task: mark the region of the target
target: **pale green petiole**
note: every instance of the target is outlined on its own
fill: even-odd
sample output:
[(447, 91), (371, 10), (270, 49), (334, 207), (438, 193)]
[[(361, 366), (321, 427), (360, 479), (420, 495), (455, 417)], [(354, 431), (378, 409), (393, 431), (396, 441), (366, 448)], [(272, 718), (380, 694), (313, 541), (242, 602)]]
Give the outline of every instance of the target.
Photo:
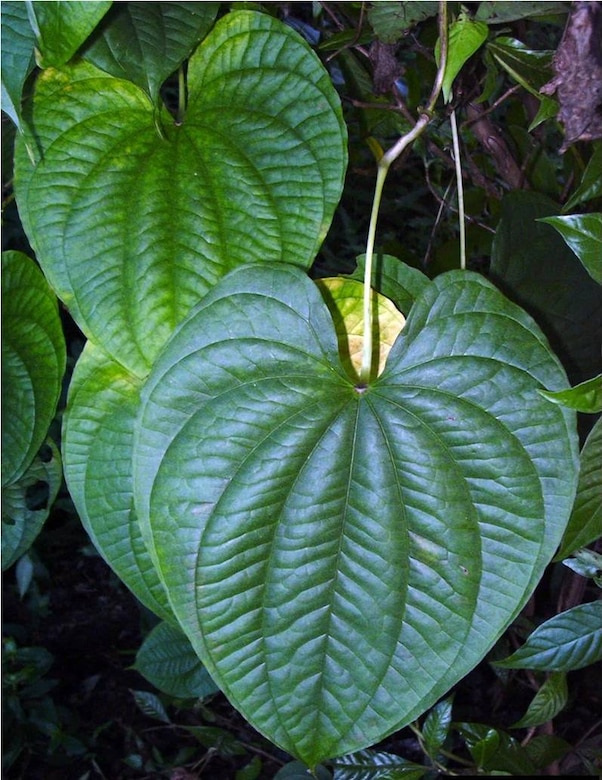
[(447, 61), (448, 40), (447, 29), (447, 11), (446, 0), (440, 0), (439, 11), (440, 60), (436, 77), (428, 104), (421, 112), (415, 126), (397, 141), (379, 160), (367, 241), (364, 280), (364, 295), (363, 302), (364, 324), (362, 361), (360, 375), (360, 386), (366, 386), (370, 382), (373, 350), (373, 336), (372, 287), (373, 261), (377, 220), (385, 180), (389, 169), (394, 160), (398, 158), (404, 150), (420, 136), (431, 120), (433, 111), (441, 90)]

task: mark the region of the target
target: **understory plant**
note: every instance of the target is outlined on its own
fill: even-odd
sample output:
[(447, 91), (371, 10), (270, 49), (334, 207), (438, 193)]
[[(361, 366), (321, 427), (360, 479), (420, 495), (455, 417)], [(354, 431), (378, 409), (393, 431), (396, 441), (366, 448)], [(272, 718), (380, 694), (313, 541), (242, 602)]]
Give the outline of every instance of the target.
[[(303, 18), (281, 4), (5, 2), (2, 9), (4, 109), (15, 125), (14, 188), (18, 213), (34, 256), (12, 249), (3, 254), (3, 568), (22, 558), (40, 531), (64, 476), (68, 492), (96, 549), (140, 602), (161, 620), (137, 663), (152, 676), (152, 659), (175, 645), (205, 686), (216, 686), (254, 728), (295, 760), (280, 776), (333, 773), (335, 777), (421, 777), (430, 768), (366, 749), (430, 712), (417, 733), (433, 772), (446, 769), (442, 749), (452, 726), (450, 690), (505, 638), (551, 566), (562, 559), (595, 589), (601, 563), (594, 545), (602, 532), (599, 474), (601, 387), (598, 347), (601, 273), (600, 140), (594, 117), (576, 138), (553, 56), (507, 35), (506, 25), (533, 17), (532, 3), (478, 3), (472, 13), (455, 3), (328, 4)], [(545, 724), (566, 704), (566, 674), (599, 661), (602, 654), (601, 602), (598, 596), (578, 601), (540, 625), (516, 652), (496, 657), (497, 669), (529, 668), (550, 674), (518, 728)], [(413, 147), (424, 168), (422, 179), (451, 214), (437, 256), (416, 260), (386, 208), (390, 177), (402, 177)], [(469, 722), (454, 724), (480, 772), (537, 769), (547, 764), (533, 752), (520, 760), (514, 739)], [(355, 221), (348, 189), (357, 168), (370, 163), (374, 193), (346, 237), (355, 250), (337, 262), (337, 224)], [(526, 128), (515, 119), (512, 141), (496, 138), (490, 115), (522, 89), (532, 111)], [(64, 416), (60, 401), (67, 358), (61, 318), (71, 317), (86, 339), (70, 374)], [(567, 24), (563, 42), (570, 39), (572, 12), (564, 4), (541, 3), (551, 25)], [(541, 150), (560, 129), (565, 128), (566, 163), (554, 161)], [(476, 246), (490, 257), (484, 273), (469, 261)], [(58, 409), (63, 419), (59, 447), (48, 434)], [(423, 35), (404, 63), (403, 42)], [(32, 504), (32, 489), (47, 485), (43, 501)], [(565, 749), (547, 744), (546, 762)], [(431, 214), (431, 238), (441, 217)]]

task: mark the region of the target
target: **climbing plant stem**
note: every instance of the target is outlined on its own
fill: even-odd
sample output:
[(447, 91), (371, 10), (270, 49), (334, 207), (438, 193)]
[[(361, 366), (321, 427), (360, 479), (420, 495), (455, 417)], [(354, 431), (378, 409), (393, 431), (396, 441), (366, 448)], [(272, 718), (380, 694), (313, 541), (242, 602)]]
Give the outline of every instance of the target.
[(186, 106), (186, 88), (184, 66), (180, 65), (178, 72), (178, 103), (176, 123), (179, 125), (183, 124)]
[(377, 175), (367, 241), (364, 277), (363, 308), (364, 317), (362, 359), (360, 374), (360, 385), (366, 385), (370, 382), (373, 350), (373, 331), (372, 288), (373, 262), (377, 221), (384, 183), (391, 165), (422, 133), (431, 121), (434, 109), (442, 87), (447, 60), (448, 42), (447, 19), (447, 7), (446, 0), (439, 0), (439, 25), (440, 59), (434, 84), (427, 105), (420, 109), (418, 120), (412, 129), (398, 140), (390, 149), (383, 154), (378, 162)]
[(452, 110), (450, 118), (452, 132), (453, 154), (455, 165), (458, 199), (458, 212), (460, 243), (460, 266), (463, 271), (466, 267), (466, 249), (465, 220), (462, 173), (459, 140), (455, 111), (456, 110)]

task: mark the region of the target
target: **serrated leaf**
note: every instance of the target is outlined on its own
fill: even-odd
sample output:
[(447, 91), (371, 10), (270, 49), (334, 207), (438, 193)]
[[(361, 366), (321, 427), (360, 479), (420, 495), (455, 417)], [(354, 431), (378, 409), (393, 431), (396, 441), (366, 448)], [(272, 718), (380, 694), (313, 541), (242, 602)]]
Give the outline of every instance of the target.
[(2, 254), (2, 486), (10, 485), (22, 477), (44, 441), (58, 404), (66, 362), (65, 343), (56, 299), (36, 263), (21, 252), (7, 251)]
[(131, 692), (137, 706), (144, 715), (170, 725), (171, 721), (163, 704), (157, 695), (148, 691), (132, 690)]
[(400, 756), (381, 751), (367, 750), (362, 750), (338, 758), (328, 763), (333, 768), (334, 780), (397, 780), (401, 779), (408, 780), (418, 780), (429, 771), (427, 766), (423, 766), (407, 760)]
[(505, 660), (494, 662), (496, 666), (507, 668), (525, 668), (559, 672), (566, 672), (585, 667), (602, 658), (602, 601), (594, 601), (574, 607), (553, 617), (538, 627), (530, 636), (525, 644)]
[(597, 282), (602, 285), (602, 213), (590, 213), (586, 214), (577, 214), (565, 216), (555, 216), (543, 218), (539, 220), (553, 226), (560, 234), (566, 243), (579, 259), (590, 275)]
[(84, 58), (98, 67), (116, 77), (130, 80), (146, 92), (154, 103), (158, 101), (160, 88), (165, 80), (174, 72), (205, 36), (213, 24), (219, 8), (219, 2), (173, 2), (137, 2), (115, 3), (103, 23), (101, 33), (84, 52)]
[(588, 436), (582, 449), (580, 457), (581, 461), (577, 494), (569, 522), (560, 549), (555, 557), (555, 561), (561, 560), (580, 548), (592, 543), (602, 535), (602, 470), (599, 466), (602, 462), (602, 419), (599, 419), (594, 425)]
[(551, 401), (576, 410), (581, 412), (593, 414), (602, 411), (602, 373), (598, 376), (593, 378), (565, 391), (553, 392), (542, 390), (542, 395)]
[[(456, 77), (466, 62), (482, 45), (487, 40), (488, 32), (488, 26), (484, 22), (476, 21), (468, 17), (465, 13), (461, 13), (457, 19), (450, 25), (448, 33), (448, 47), (447, 58), (442, 86), (442, 90), (445, 102), (449, 103), (452, 98), (452, 86)], [(435, 49), (435, 57), (438, 65), (440, 58), (440, 41), (437, 41)]]
[(21, 100), (24, 83), (35, 66), (34, 52), (35, 36), (29, 23), (26, 4), (22, 1), (4, 0), (0, 6), (1, 18), (1, 67), (2, 89), (2, 108), (19, 128), (21, 123)]
[[(222, 17), (188, 62), (188, 105), (183, 123), (175, 123), (166, 110), (157, 111), (143, 91), (130, 82), (111, 77), (85, 62), (45, 71), (38, 80), (31, 114), (35, 134), (16, 143), (15, 186), (20, 215), (29, 239), (49, 280), (84, 333), (132, 372), (143, 377), (174, 328), (217, 280), (233, 267), (248, 262), (281, 261), (309, 267), (325, 235), (342, 190), (346, 161), (346, 131), (339, 99), (326, 70), (306, 43), (289, 27), (262, 13), (239, 11)], [(32, 168), (26, 144), (39, 155)]]
[(55, 2), (41, 2), (34, 0), (26, 0), (26, 6), (31, 27), (37, 39), (37, 43), (40, 53), (39, 63), (42, 68), (61, 66), (71, 59), (89, 36), (112, 4), (110, 0), (55, 0)]
[(514, 728), (526, 728), (540, 725), (549, 722), (565, 707), (568, 700), (568, 690), (565, 672), (555, 672), (548, 677), (531, 702), (526, 714), (511, 727)]
[(51, 438), (46, 440), (44, 457), (36, 456), (25, 473), (15, 482), (2, 488), (2, 528), (1, 543), (2, 571), (8, 569), (29, 549), (42, 529), (60, 489), (63, 474), (60, 453)]
[(214, 680), (257, 730), (309, 765), (368, 746), (420, 715), (481, 659), (524, 605), (557, 547), (572, 506), (576, 484), (577, 452), (574, 414), (540, 397), (537, 387), (567, 387), (565, 373), (532, 319), (481, 277), (464, 271), (440, 275), (417, 298), (383, 372), (367, 389), (355, 386), (341, 365), (333, 322), (315, 284), (299, 269), (274, 265), (239, 268), (216, 286), (177, 331), (158, 360), (143, 391), (134, 452), (135, 501), (141, 527), (181, 625)]
[[(342, 362), (352, 379), (358, 380), (361, 373), (364, 338), (364, 318), (363, 305), (364, 285), (360, 282), (339, 277), (318, 280), (317, 284), (330, 311), (335, 327)], [(380, 347), (373, 354), (372, 376), (378, 376), (384, 368), (387, 356), (392, 346), (405, 323), (405, 318), (390, 300), (373, 290), (372, 295), (373, 317), (373, 332), (374, 344)]]
[(139, 408), (141, 381), (108, 356), (92, 342), (88, 342), (79, 358), (71, 379), (62, 435), (65, 475), (70, 494), (83, 525), (96, 548), (108, 564), (143, 604), (164, 620), (175, 622), (165, 591), (142, 539), (133, 504), (132, 459), (134, 423)]
[(137, 653), (134, 668), (159, 690), (171, 696), (181, 698), (205, 698), (219, 690), (199, 660), (190, 643), (182, 631), (166, 622), (156, 625), (147, 636)]

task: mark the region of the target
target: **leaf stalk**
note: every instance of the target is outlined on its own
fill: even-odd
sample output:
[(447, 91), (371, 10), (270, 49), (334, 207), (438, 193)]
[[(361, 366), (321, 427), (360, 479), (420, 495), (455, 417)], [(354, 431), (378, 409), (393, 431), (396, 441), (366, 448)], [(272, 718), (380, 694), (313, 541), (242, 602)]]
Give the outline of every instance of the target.
[(373, 351), (373, 326), (372, 285), (374, 251), (377, 221), (385, 180), (391, 165), (424, 131), (433, 118), (433, 113), (442, 87), (447, 61), (448, 45), (447, 0), (439, 0), (439, 24), (440, 58), (435, 81), (427, 105), (419, 110), (419, 117), (412, 129), (401, 137), (393, 146), (382, 155), (378, 162), (376, 182), (367, 240), (364, 277), (363, 310), (364, 314), (362, 360), (359, 380), (360, 386), (365, 386), (370, 382)]

